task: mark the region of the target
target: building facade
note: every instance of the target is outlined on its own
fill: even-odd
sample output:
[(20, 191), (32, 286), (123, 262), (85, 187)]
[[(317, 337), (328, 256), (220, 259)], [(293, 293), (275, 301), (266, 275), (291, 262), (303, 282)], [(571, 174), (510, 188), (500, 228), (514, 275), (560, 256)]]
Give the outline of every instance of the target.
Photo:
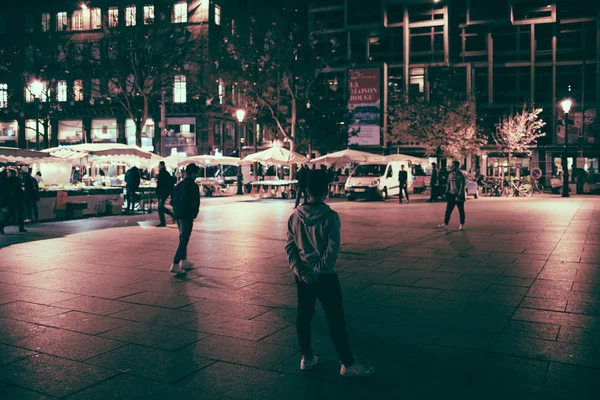
[[(428, 89), (428, 77), (438, 67), (453, 67), (462, 78), (463, 90), (474, 91), (485, 131), (490, 134), (499, 118), (520, 109), (525, 105), (544, 108), (542, 118), (546, 121), (545, 134), (532, 158), (520, 161), (530, 167), (540, 167), (547, 178), (559, 174), (560, 167), (559, 158), (564, 149), (565, 131), (560, 101), (568, 97), (574, 102), (569, 118), (569, 163), (575, 165), (575, 158), (580, 157), (579, 165), (598, 170), (598, 157), (600, 146), (600, 130), (594, 120), (600, 111), (600, 9), (597, 2), (579, 1), (504, 0), (500, 1), (470, 0), (321, 0), (311, 2), (309, 9), (309, 23), (313, 30), (331, 36), (339, 45), (337, 65), (333, 65), (329, 73), (336, 81), (346, 81), (349, 68), (382, 67), (383, 92), (394, 90), (425, 93)], [(503, 161), (490, 144), (482, 157), (475, 159), (477, 170), (483, 173), (494, 173)], [(419, 154), (419, 145), (387, 143), (383, 128), (379, 148), (399, 148), (404, 152)], [(385, 118), (382, 114), (382, 124), (385, 129)]]
[[(164, 155), (170, 154), (173, 150), (191, 155), (215, 153), (232, 154), (239, 148), (239, 131), (232, 112), (242, 101), (234, 86), (220, 80), (214, 66), (222, 50), (222, 37), (235, 29), (235, 0), (181, 0), (130, 1), (102, 0), (76, 1), (66, 0), (24, 0), (3, 5), (0, 17), (0, 145), (32, 149), (80, 143), (136, 143), (136, 122), (130, 110), (142, 107), (143, 102), (124, 105), (118, 94), (126, 90), (136, 91), (134, 78), (130, 81), (126, 78), (122, 88), (110, 77), (122, 72), (124, 57), (136, 45), (130, 43), (133, 36), (119, 36), (111, 32), (135, 32), (161, 22), (186, 31), (192, 39), (201, 37), (203, 55), (195, 66), (181, 65), (170, 75), (161, 75), (160, 87), (147, 91), (147, 120), (140, 123), (142, 147)], [(31, 84), (35, 81), (40, 82), (41, 92), (37, 96)], [(124, 102), (137, 102), (135, 95)]]

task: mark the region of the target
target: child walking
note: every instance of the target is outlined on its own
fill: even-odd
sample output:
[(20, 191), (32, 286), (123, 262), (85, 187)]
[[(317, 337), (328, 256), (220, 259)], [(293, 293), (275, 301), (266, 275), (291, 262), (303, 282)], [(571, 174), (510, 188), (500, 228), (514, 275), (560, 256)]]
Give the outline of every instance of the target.
[(315, 311), (316, 300), (319, 299), (324, 309), (334, 345), (341, 362), (340, 374), (344, 376), (368, 376), (374, 374), (374, 368), (360, 363), (351, 351), (346, 330), (341, 289), (335, 266), (340, 249), (341, 238), (340, 232), (341, 228), (339, 215), (324, 203), (328, 190), (328, 176), (325, 171), (311, 170), (308, 174), (308, 183), (307, 187), (308, 201), (296, 209), (289, 219), (286, 246), (286, 251), (290, 269), (295, 273), (298, 300), (297, 317), (297, 334), (302, 355), (300, 370), (309, 370), (319, 362), (311, 347), (311, 321)]

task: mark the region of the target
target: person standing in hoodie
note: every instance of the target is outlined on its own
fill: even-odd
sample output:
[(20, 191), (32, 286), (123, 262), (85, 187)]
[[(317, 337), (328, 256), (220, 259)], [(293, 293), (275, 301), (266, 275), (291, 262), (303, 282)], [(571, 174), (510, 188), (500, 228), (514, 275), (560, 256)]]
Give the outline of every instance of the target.
[(439, 228), (444, 229), (448, 229), (448, 225), (454, 208), (457, 207), (459, 211), (460, 225), (458, 230), (464, 230), (465, 216), (464, 204), (466, 199), (465, 195), (466, 185), (466, 180), (464, 174), (459, 170), (460, 164), (458, 161), (452, 161), (452, 169), (448, 177), (446, 192), (447, 207), (445, 213), (444, 223), (438, 225)]
[(316, 300), (319, 299), (325, 311), (333, 342), (341, 362), (340, 374), (344, 376), (366, 376), (374, 374), (374, 368), (360, 363), (358, 358), (354, 356), (350, 348), (345, 322), (341, 288), (335, 267), (341, 244), (341, 227), (339, 215), (324, 203), (328, 190), (329, 179), (326, 170), (311, 170), (308, 174), (307, 187), (308, 201), (296, 209), (289, 219), (287, 238), (285, 247), (289, 265), (295, 276), (298, 300), (297, 319), (297, 334), (302, 355), (300, 369), (304, 371), (309, 370), (318, 363), (318, 358), (313, 353), (311, 343), (311, 321), (315, 311)]
[(173, 191), (171, 202), (173, 209), (173, 218), (176, 220), (179, 231), (179, 243), (170, 269), (170, 273), (183, 274), (192, 266), (187, 260), (187, 247), (192, 232), (194, 219), (197, 217), (200, 205), (200, 192), (195, 180), (200, 168), (193, 163), (186, 166), (184, 179), (176, 185)]
[(166, 225), (165, 213), (173, 217), (173, 213), (165, 207), (165, 204), (171, 194), (173, 190), (174, 184), (174, 178), (167, 172), (166, 167), (164, 161), (159, 161), (159, 172), (157, 178), (157, 186), (156, 191), (158, 199), (158, 211), (160, 223), (156, 227), (165, 227)]

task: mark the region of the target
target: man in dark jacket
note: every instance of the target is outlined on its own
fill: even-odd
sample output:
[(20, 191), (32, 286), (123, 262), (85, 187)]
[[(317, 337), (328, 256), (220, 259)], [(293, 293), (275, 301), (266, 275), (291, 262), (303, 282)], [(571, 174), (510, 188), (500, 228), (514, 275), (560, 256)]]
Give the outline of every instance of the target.
[(430, 198), (427, 202), (432, 202), (436, 201), (439, 193), (439, 187), (437, 166), (436, 163), (432, 163), (432, 170), (430, 186), (431, 190)]
[(126, 188), (127, 208), (126, 212), (133, 212), (135, 202), (136, 192), (139, 188), (141, 179), (140, 170), (135, 166), (128, 170), (125, 176)]
[(157, 187), (156, 191), (158, 200), (158, 211), (160, 223), (156, 227), (166, 227), (165, 213), (173, 217), (173, 213), (165, 207), (165, 203), (171, 194), (173, 190), (174, 180), (171, 176), (166, 170), (164, 161), (160, 161), (159, 166), (159, 172), (157, 178)]
[(296, 174), (296, 177), (298, 188), (296, 195), (296, 199), (295, 208), (297, 208), (300, 203), (301, 196), (304, 196), (304, 202), (306, 201), (307, 195), (307, 181), (309, 169), (307, 165), (303, 164)]
[(37, 222), (39, 217), (38, 212), (38, 208), (37, 204), (39, 200), (39, 188), (37, 180), (32, 177), (29, 171), (28, 167), (22, 167), (22, 171), (20, 175), (20, 179), (24, 194), (23, 199), (24, 215), (30, 220)]
[(6, 219), (13, 215), (19, 225), (19, 232), (28, 232), (24, 227), (23, 206), (23, 193), (22, 186), (16, 171), (11, 169), (8, 173), (8, 177), (4, 181), (2, 191), (2, 203), (1, 208), (8, 208), (8, 216), (5, 215), (0, 222), (0, 233), (4, 235), (4, 228), (7, 224)]
[(186, 273), (186, 270), (190, 268), (191, 264), (187, 261), (187, 247), (192, 231), (194, 219), (197, 217), (200, 205), (200, 193), (198, 185), (194, 182), (199, 171), (199, 167), (192, 163), (187, 166), (185, 172), (185, 178), (174, 187), (171, 203), (173, 207), (173, 216), (177, 223), (179, 231), (179, 244), (176, 252), (174, 256), (173, 263), (170, 268), (170, 272), (180, 274)]
[(408, 189), (407, 190), (408, 178), (408, 174), (406, 170), (404, 169), (404, 165), (401, 165), (401, 168), (398, 175), (399, 185), (399, 203), (402, 203), (403, 197), (403, 193), (406, 197), (407, 202), (409, 202)]

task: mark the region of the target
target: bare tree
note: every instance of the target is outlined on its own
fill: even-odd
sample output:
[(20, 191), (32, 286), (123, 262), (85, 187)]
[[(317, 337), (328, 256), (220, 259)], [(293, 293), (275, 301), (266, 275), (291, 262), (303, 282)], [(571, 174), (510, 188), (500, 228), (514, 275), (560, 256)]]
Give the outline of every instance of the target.
[(511, 158), (517, 155), (525, 155), (530, 156), (532, 153), (532, 149), (537, 143), (537, 139), (546, 135), (540, 130), (547, 124), (539, 117), (543, 110), (540, 108), (529, 110), (524, 105), (522, 110), (513, 115), (503, 117), (496, 125), (496, 130), (493, 135), (494, 140), (500, 153), (505, 154), (510, 166)]

